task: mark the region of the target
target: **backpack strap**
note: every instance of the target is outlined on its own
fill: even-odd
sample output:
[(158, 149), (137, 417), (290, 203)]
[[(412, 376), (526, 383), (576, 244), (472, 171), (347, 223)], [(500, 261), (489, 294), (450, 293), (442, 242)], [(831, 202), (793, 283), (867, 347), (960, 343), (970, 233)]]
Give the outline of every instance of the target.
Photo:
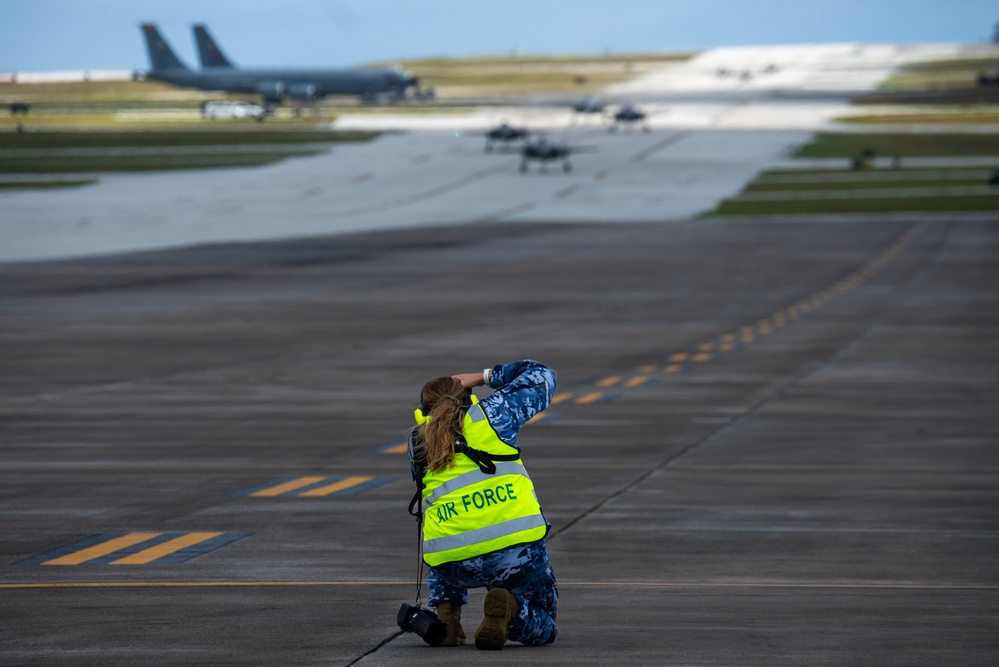
[(518, 460), (521, 456), (518, 448), (517, 453), (507, 454), (494, 454), (473, 448), (468, 445), (463, 435), (457, 436), (455, 449), (456, 453), (462, 453), (474, 462), (482, 472), (488, 475), (494, 475), (497, 470), (495, 462), (513, 461)]

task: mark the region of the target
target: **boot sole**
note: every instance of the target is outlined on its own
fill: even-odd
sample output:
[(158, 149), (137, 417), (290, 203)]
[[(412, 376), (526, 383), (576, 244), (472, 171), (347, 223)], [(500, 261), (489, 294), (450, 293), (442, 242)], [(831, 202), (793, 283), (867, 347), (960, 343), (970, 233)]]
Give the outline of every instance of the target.
[(511, 606), (514, 602), (513, 596), (504, 589), (493, 589), (487, 593), (484, 603), (484, 611), (485, 617), (476, 632), (475, 637), (475, 644), (478, 649), (489, 650), (501, 650), (507, 639), (507, 624), (512, 617)]

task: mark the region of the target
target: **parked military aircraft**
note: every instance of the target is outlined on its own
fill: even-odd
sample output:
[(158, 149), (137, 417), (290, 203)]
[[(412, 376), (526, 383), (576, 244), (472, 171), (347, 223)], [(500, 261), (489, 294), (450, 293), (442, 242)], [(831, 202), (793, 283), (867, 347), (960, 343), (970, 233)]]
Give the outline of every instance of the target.
[(614, 132), (620, 124), (631, 125), (635, 123), (641, 123), (643, 131), (648, 132), (650, 129), (647, 123), (647, 114), (630, 104), (624, 104), (612, 117), (612, 123), (608, 131)]
[(599, 114), (604, 112), (607, 104), (599, 103), (592, 97), (584, 97), (579, 103), (574, 104), (572, 108), (576, 113), (591, 114), (595, 113)]
[(506, 123), (502, 123), (501, 125), (486, 132), (486, 140), (485, 151), (491, 151), (493, 142), (499, 142), (505, 144), (515, 141), (526, 141), (529, 135), (529, 131), (525, 128), (515, 128)]
[(143, 24), (141, 28), (145, 38), (151, 67), (145, 78), (170, 83), (181, 87), (260, 95), (267, 107), (288, 99), (303, 103), (331, 95), (355, 95), (365, 102), (396, 99), (405, 96), (407, 89), (418, 87), (418, 79), (411, 73), (397, 68), (385, 69), (347, 69), (301, 70), (286, 69), (246, 70), (235, 67), (224, 55), (202, 26), (196, 26), (195, 34), (204, 69), (197, 71), (190, 69), (178, 58), (153, 24)]
[(550, 142), (546, 137), (542, 136), (537, 139), (524, 145), (522, 152), (522, 160), (520, 166), (520, 171), (525, 173), (528, 169), (528, 163), (533, 160), (539, 161), (542, 172), (547, 163), (554, 160), (561, 160), (563, 171), (568, 172), (573, 168), (569, 160), (571, 150), (567, 144)]
[(231, 70), (236, 68), (223, 53), (209, 33), (206, 26), (202, 24), (194, 24), (192, 28), (202, 69), (222, 68)]

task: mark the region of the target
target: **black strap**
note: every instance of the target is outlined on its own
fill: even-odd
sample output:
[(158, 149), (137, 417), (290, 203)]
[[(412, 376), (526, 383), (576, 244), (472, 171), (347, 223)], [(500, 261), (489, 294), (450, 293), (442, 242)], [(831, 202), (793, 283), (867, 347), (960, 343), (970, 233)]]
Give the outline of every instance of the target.
[(495, 474), (497, 470), (495, 462), (512, 461), (518, 460), (521, 456), (519, 452), (504, 455), (502, 454), (495, 454), (472, 448), (467, 444), (467, 440), (463, 436), (459, 435), (456, 440), (455, 452), (463, 454), (473, 461), (483, 473), (490, 475)]

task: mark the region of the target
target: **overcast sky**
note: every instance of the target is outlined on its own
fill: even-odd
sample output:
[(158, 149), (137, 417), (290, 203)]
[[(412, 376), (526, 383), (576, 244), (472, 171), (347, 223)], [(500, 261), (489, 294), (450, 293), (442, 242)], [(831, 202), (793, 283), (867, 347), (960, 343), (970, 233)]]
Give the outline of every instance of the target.
[(189, 24), (206, 22), (225, 52), (240, 66), (298, 65), (312, 67), (339, 66), (433, 56), (522, 53), (674, 52), (732, 45), (828, 42), (910, 43), (919, 42), (978, 42), (990, 39), (999, 20), (999, 4), (994, 0), (618, 0), (337, 0), (9, 0), (0, 4), (0, 71), (104, 69), (142, 69), (148, 66), (138, 24), (155, 21), (183, 60), (196, 63)]

